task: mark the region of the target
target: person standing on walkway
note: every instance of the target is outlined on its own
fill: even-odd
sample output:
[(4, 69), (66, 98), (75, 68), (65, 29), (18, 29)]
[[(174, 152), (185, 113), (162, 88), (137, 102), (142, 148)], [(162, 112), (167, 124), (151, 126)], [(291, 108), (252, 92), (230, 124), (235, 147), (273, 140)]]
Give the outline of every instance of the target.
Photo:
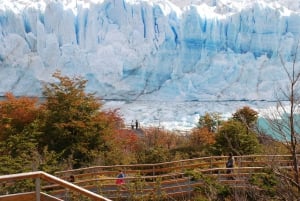
[(234, 168), (234, 158), (232, 153), (229, 153), (229, 155), (228, 159), (226, 163), (226, 168), (228, 168), (226, 172), (228, 173), (226, 174), (229, 174), (233, 172), (233, 169), (231, 168)]
[(121, 185), (121, 184), (125, 184), (125, 180), (124, 179), (125, 175), (120, 169), (118, 176), (117, 177), (116, 184)]
[(139, 123), (137, 119), (135, 123), (136, 125), (136, 129), (140, 128), (139, 127)]
[(73, 183), (74, 181), (75, 183), (75, 179), (74, 175), (70, 175), (69, 180), (69, 181)]

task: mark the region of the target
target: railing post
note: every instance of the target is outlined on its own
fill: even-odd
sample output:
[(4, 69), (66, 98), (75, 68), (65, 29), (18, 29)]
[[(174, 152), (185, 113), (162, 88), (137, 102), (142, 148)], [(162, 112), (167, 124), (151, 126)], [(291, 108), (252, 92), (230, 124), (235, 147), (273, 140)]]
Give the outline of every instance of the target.
[(153, 163), (153, 176), (155, 176), (155, 165)]
[(191, 184), (191, 176), (189, 176), (188, 179), (189, 188), (188, 189), (188, 199), (191, 200), (191, 193), (192, 189)]
[(180, 161), (179, 165), (180, 163), (180, 167), (179, 171), (180, 173), (180, 169), (182, 173), (184, 173), (183, 162), (184, 161)]
[(240, 172), (241, 169), (240, 168), (244, 166), (242, 164), (243, 160), (243, 156), (242, 155), (238, 157), (238, 161), (239, 159), (238, 164), (238, 168), (236, 172), (239, 174), (241, 171)]
[(40, 182), (41, 184), (40, 179), (39, 177), (35, 179), (35, 185), (36, 197), (36, 201), (40, 201), (40, 196), (41, 198), (40, 193), (41, 189)]
[(214, 173), (212, 171), (213, 166), (212, 168), (213, 164), (212, 166), (212, 156), (210, 156), (210, 170), (211, 168), (210, 174)]

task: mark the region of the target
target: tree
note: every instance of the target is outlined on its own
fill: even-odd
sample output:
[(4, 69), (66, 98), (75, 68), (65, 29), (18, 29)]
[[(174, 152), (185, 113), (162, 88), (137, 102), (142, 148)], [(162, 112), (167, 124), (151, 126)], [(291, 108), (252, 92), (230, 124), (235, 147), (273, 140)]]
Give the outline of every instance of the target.
[(150, 147), (152, 148), (148, 148), (138, 153), (137, 154), (137, 162), (140, 163), (145, 163), (149, 164), (154, 163), (160, 163), (170, 161), (171, 155), (169, 151), (169, 150), (164, 147)]
[[(44, 108), (40, 106), (37, 97), (16, 97), (11, 93), (7, 93), (4, 100), (0, 101), (0, 170), (0, 174), (9, 174), (39, 170), (43, 170), (51, 173), (58, 170), (57, 157), (55, 153), (48, 152), (44, 147), (39, 146), (38, 141), (42, 133), (41, 130), (44, 123), (43, 116), (44, 118)], [(15, 189), (21, 189), (21, 185), (14, 188), (7, 187), (8, 192), (14, 192)]]
[(34, 98), (22, 97), (17, 98), (11, 93), (6, 93), (4, 101), (0, 101), (0, 167), (0, 172), (3, 174), (14, 173), (36, 169), (37, 169), (37, 162), (33, 156), (37, 155), (38, 147), (37, 139), (38, 139), (40, 129), (39, 124), (35, 124), (39, 122), (38, 117), (42, 113), (42, 109), (37, 105), (38, 99)]
[(240, 121), (236, 121), (231, 119), (223, 123), (219, 131), (216, 136), (216, 142), (214, 146), (217, 153), (218, 154), (227, 154), (231, 152), (235, 155), (244, 155), (258, 153), (260, 149), (259, 143), (256, 134), (252, 132), (251, 131), (247, 133), (247, 129)]
[(43, 111), (41, 107), (39, 107), (38, 103), (38, 99), (33, 97), (34, 98), (22, 97), (17, 98), (11, 93), (6, 93), (5, 96), (5, 100), (1, 101), (0, 104), (0, 139), (3, 140), (11, 134), (16, 133), (23, 131), (26, 126), (36, 120), (37, 117), (43, 113)]
[(173, 133), (172, 132), (162, 128), (150, 127), (151, 128), (144, 129), (144, 136), (143, 141), (147, 148), (159, 147), (163, 147), (169, 150), (175, 147), (179, 140), (179, 136)]
[(44, 129), (44, 134), (42, 138), (42, 144), (47, 145), (50, 151), (54, 151), (61, 155), (60, 160), (67, 160), (69, 159), (73, 168), (78, 168), (91, 162), (97, 155), (103, 142), (103, 135), (104, 125), (96, 119), (100, 116), (101, 103), (95, 98), (94, 94), (86, 93), (85, 89), (87, 81), (80, 77), (76, 77), (70, 78), (66, 76), (62, 76), (60, 72), (55, 72), (52, 76), (59, 81), (55, 83), (44, 84), (43, 94), (46, 100), (44, 104), (46, 110), (46, 119)]
[(219, 126), (221, 122), (220, 119), (220, 115), (217, 113), (205, 113), (205, 115), (201, 116), (200, 117), (198, 123), (197, 128), (207, 128), (209, 132), (216, 132), (218, 130), (218, 126)]
[(137, 152), (139, 148), (138, 137), (136, 133), (132, 130), (120, 128), (116, 129), (114, 129), (109, 135), (105, 134), (105, 149), (103, 149), (102, 154), (103, 155), (101, 159), (103, 160), (103, 164), (108, 165), (127, 164), (136, 163), (135, 157), (135, 153)]
[(299, 168), (299, 164), (297, 154), (299, 152), (300, 126), (299, 122), (300, 118), (299, 114), (300, 110), (300, 85), (299, 81), (300, 77), (300, 69), (298, 57), (299, 40), (291, 54), (292, 59), (291, 62), (286, 62), (280, 54), (281, 64), (286, 75), (288, 79), (288, 82), (286, 82), (276, 90), (277, 99), (276, 110), (271, 112), (264, 117), (268, 120), (269, 126), (274, 134), (278, 136), (283, 140), (285, 145), (289, 151), (292, 157), (293, 163), (293, 178), (290, 178), (290, 176), (285, 174), (284, 177), (288, 178), (289, 181), (291, 181), (292, 185), (296, 186), (300, 193)]
[(37, 149), (37, 143), (34, 136), (33, 137), (31, 133), (24, 131), (20, 133), (15, 133), (8, 136), (6, 138), (4, 141), (0, 141), (0, 174), (9, 174), (22, 172), (29, 171), (37, 170), (37, 165), (38, 161), (36, 161)]
[(211, 132), (207, 127), (202, 127), (204, 128), (194, 128), (191, 133), (190, 138), (190, 144), (194, 147), (198, 147), (198, 151), (200, 149), (208, 148), (207, 147), (215, 143), (215, 133)]
[(171, 160), (173, 151), (178, 145), (183, 143), (182, 137), (175, 133), (171, 131), (169, 131), (163, 128), (149, 127), (151, 128), (143, 129), (143, 137), (139, 138), (139, 148), (136, 153), (136, 158), (138, 163), (148, 163), (165, 162), (169, 160)]
[(258, 117), (258, 112), (257, 112), (249, 107), (247, 106), (244, 107), (238, 110), (234, 113), (232, 118), (235, 120), (239, 121), (245, 125), (247, 129), (247, 134), (249, 131), (250, 130), (254, 130), (254, 128), (256, 125)]

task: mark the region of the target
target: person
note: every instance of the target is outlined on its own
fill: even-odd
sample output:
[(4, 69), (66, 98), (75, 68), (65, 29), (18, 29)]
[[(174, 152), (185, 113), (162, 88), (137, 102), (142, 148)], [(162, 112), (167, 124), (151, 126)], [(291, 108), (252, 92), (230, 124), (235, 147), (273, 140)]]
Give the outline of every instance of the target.
[(229, 174), (233, 172), (233, 169), (231, 168), (234, 168), (234, 158), (232, 153), (229, 153), (229, 155), (228, 159), (226, 163), (226, 168), (228, 168), (226, 172), (228, 173), (226, 174)]
[(138, 120), (136, 120), (136, 128), (137, 130), (139, 125)]
[(131, 125), (132, 131), (134, 128), (134, 121), (132, 120)]
[(121, 184), (125, 184), (125, 180), (124, 179), (125, 175), (120, 169), (118, 176), (117, 177), (116, 184), (121, 185)]
[(75, 179), (74, 175), (70, 175), (69, 181), (73, 183), (74, 181), (75, 183)]

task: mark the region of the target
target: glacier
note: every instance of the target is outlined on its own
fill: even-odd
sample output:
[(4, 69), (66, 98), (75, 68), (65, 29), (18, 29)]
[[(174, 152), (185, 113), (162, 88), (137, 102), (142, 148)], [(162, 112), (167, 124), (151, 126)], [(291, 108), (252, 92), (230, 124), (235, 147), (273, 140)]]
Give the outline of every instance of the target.
[(0, 97), (9, 91), (18, 96), (41, 96), (42, 84), (53, 81), (52, 74), (58, 70), (69, 76), (81, 76), (88, 80), (87, 90), (106, 101), (105, 107), (119, 107), (128, 121), (138, 118), (145, 124), (156, 122), (172, 127), (180, 122), (191, 127), (200, 115), (207, 111), (231, 112), (243, 105), (250, 104), (251, 106), (264, 109), (276, 100), (276, 90), (289, 82), (281, 61), (288, 67), (293, 65), (300, 34), (300, 2), (291, 0), (197, 0), (49, 0), (1, 0), (0, 9)]

